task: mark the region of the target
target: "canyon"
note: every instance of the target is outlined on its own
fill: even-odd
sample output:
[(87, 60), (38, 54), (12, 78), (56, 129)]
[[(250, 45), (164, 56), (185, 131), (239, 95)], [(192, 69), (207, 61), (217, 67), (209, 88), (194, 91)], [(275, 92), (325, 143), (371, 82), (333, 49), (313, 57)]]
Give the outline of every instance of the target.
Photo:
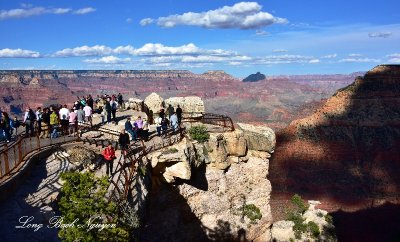
[(268, 76), (264, 79), (256, 82), (244, 82), (222, 71), (209, 71), (202, 74), (196, 74), (189, 71), (180, 70), (162, 71), (153, 70), (147, 71), (138, 71), (78, 70), (21, 70), (19, 71), (0, 71), (0, 109), (18, 114), (27, 106), (35, 107), (56, 104), (72, 103), (78, 96), (122, 93), (126, 97), (135, 97), (143, 100), (149, 93), (156, 92), (164, 98), (184, 96), (199, 96), (204, 100), (207, 107), (207, 112), (221, 113), (231, 116), (234, 121), (258, 124), (266, 124), (275, 130), (286, 127), (293, 119), (305, 117), (310, 114), (338, 89), (350, 84), (359, 73), (354, 73), (347, 75), (313, 75), (291, 76)]

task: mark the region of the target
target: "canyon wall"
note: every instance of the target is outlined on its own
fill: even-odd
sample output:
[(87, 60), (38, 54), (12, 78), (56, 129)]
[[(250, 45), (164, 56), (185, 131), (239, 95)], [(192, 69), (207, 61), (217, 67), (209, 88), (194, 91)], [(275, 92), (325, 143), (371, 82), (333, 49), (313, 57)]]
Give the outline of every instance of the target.
[(277, 139), (276, 154), (271, 162), (270, 178), (274, 188), (273, 197), (277, 199), (297, 193), (305, 197), (324, 201), (328, 209), (334, 210), (339, 208), (348, 209), (363, 207), (376, 206), (388, 201), (399, 202), (400, 194), (400, 129), (400, 65), (381, 65), (367, 72), (364, 77), (359, 77), (350, 85), (337, 91), (324, 105), (311, 115), (305, 118), (293, 121), (288, 127), (277, 133)]

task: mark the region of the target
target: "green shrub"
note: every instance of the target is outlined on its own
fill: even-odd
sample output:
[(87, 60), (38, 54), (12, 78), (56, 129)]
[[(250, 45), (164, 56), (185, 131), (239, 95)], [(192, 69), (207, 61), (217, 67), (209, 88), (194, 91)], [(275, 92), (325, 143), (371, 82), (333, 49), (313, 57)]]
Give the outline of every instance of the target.
[(333, 218), (330, 214), (326, 214), (325, 217), (325, 221), (329, 224), (333, 224)]
[(298, 212), (302, 214), (308, 209), (309, 205), (304, 202), (300, 195), (296, 194), (291, 198), (291, 200), (292, 204), (296, 206)]
[(177, 151), (179, 150), (175, 148), (171, 148), (163, 152), (163, 154), (171, 154), (179, 152)]
[(262, 217), (262, 216), (261, 212), (259, 208), (253, 204), (246, 204), (243, 209), (244, 211), (243, 210), (244, 215), (250, 219), (252, 223), (255, 223), (256, 220), (260, 220)]
[(320, 236), (320, 231), (318, 226), (315, 222), (311, 221), (309, 221), (307, 225), (308, 229), (308, 231), (311, 235), (314, 238), (318, 238), (319, 234)]
[[(66, 227), (61, 227), (58, 235), (64, 241), (109, 241), (109, 238), (113, 238), (113, 241), (128, 241), (130, 236), (129, 231), (132, 229), (123, 224), (119, 220), (119, 209), (115, 203), (107, 200), (106, 195), (109, 184), (107, 177), (97, 178), (91, 173), (67, 172), (61, 174), (61, 178), (64, 182), (61, 192), (61, 197), (58, 203), (62, 218), (62, 224), (75, 224), (74, 226)], [(89, 224), (100, 224), (108, 226), (102, 229), (98, 228), (89, 229)]]
[(287, 214), (287, 220), (294, 222), (293, 230), (295, 234), (296, 239), (300, 239), (301, 238), (301, 234), (307, 231), (307, 226), (304, 222), (305, 220), (302, 216), (302, 215), (297, 212), (293, 211), (292, 211)]
[(194, 126), (189, 129), (189, 131), (188, 131), (191, 138), (199, 142), (199, 143), (203, 143), (207, 141), (209, 141), (208, 140), (210, 136), (208, 132), (206, 127), (204, 125), (200, 125), (198, 126)]

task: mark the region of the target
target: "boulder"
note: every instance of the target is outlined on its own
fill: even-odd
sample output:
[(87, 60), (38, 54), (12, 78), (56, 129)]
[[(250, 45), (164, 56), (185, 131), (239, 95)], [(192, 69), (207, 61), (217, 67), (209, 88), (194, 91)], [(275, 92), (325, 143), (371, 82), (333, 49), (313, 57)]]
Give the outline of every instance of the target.
[(285, 242), (296, 239), (295, 238), (295, 235), (293, 230), (294, 222), (290, 221), (282, 220), (284, 221), (279, 221), (273, 224), (271, 232), (273, 241), (280, 242)]
[(189, 162), (185, 161), (181, 161), (171, 166), (166, 167), (163, 176), (168, 183), (171, 183), (175, 181), (175, 178), (180, 178), (186, 180), (190, 180), (191, 176), (191, 171), (190, 167)]
[(236, 130), (232, 132), (227, 132), (223, 133), (223, 138), (224, 136), (226, 150), (228, 154), (228, 155), (241, 157), (246, 155), (247, 148), (246, 139), (244, 138), (244, 134), (242, 130)]
[(230, 165), (230, 161), (228, 158), (228, 153), (224, 143), (226, 143), (221, 136), (210, 135), (210, 138), (207, 144), (204, 144), (207, 151), (210, 164), (209, 165), (217, 169), (223, 170), (227, 169)]
[(139, 111), (143, 111), (144, 107), (144, 101), (140, 99), (134, 98), (130, 98), (129, 97), (128, 102), (125, 103), (125, 108), (129, 108), (133, 110)]
[(153, 112), (153, 114), (159, 113), (160, 109), (164, 108), (164, 101), (162, 97), (156, 93), (155, 94), (154, 92), (145, 98), (144, 103), (148, 108), (149, 110)]
[(275, 148), (276, 141), (276, 137), (274, 132), (271, 128), (262, 126), (256, 126), (248, 124), (242, 123), (237, 123), (237, 124), (243, 132), (244, 134), (244, 138), (246, 139), (249, 151), (250, 150), (265, 151), (271, 153), (273, 153)]
[(190, 96), (186, 97), (172, 97), (165, 100), (165, 104), (167, 108), (170, 104), (176, 110), (177, 106), (180, 105), (184, 114), (183, 116), (185, 117), (185, 112), (187, 116), (192, 114), (189, 113), (195, 114), (194, 116), (196, 117), (196, 113), (198, 117), (199, 116), (203, 113), (205, 112), (205, 108), (203, 100), (200, 97), (196, 96)]

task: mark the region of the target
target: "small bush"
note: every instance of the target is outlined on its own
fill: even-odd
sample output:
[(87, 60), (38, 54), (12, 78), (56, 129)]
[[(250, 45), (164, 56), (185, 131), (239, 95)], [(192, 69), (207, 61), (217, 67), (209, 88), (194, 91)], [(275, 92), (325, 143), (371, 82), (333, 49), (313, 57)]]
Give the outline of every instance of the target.
[(244, 215), (250, 219), (252, 223), (255, 223), (256, 220), (260, 220), (262, 217), (262, 216), (261, 212), (259, 208), (253, 204), (246, 204), (244, 207)]
[(308, 231), (311, 235), (314, 238), (318, 238), (319, 234), (320, 236), (320, 231), (318, 226), (315, 222), (311, 221), (309, 221), (307, 225), (308, 229)]
[(304, 202), (300, 195), (296, 194), (291, 198), (291, 200), (292, 204), (296, 206), (297, 207), (297, 211), (302, 214), (308, 209), (309, 205)]
[(199, 143), (203, 143), (207, 141), (209, 141), (208, 140), (210, 136), (208, 132), (206, 127), (202, 125), (198, 125), (200, 126), (194, 126), (190, 128), (188, 132), (189, 132), (191, 138), (199, 142)]
[(163, 154), (168, 154), (177, 153), (178, 151), (179, 150), (175, 148), (171, 148), (163, 152)]
[(333, 224), (333, 217), (331, 215), (327, 214), (325, 216), (325, 221), (329, 224)]

